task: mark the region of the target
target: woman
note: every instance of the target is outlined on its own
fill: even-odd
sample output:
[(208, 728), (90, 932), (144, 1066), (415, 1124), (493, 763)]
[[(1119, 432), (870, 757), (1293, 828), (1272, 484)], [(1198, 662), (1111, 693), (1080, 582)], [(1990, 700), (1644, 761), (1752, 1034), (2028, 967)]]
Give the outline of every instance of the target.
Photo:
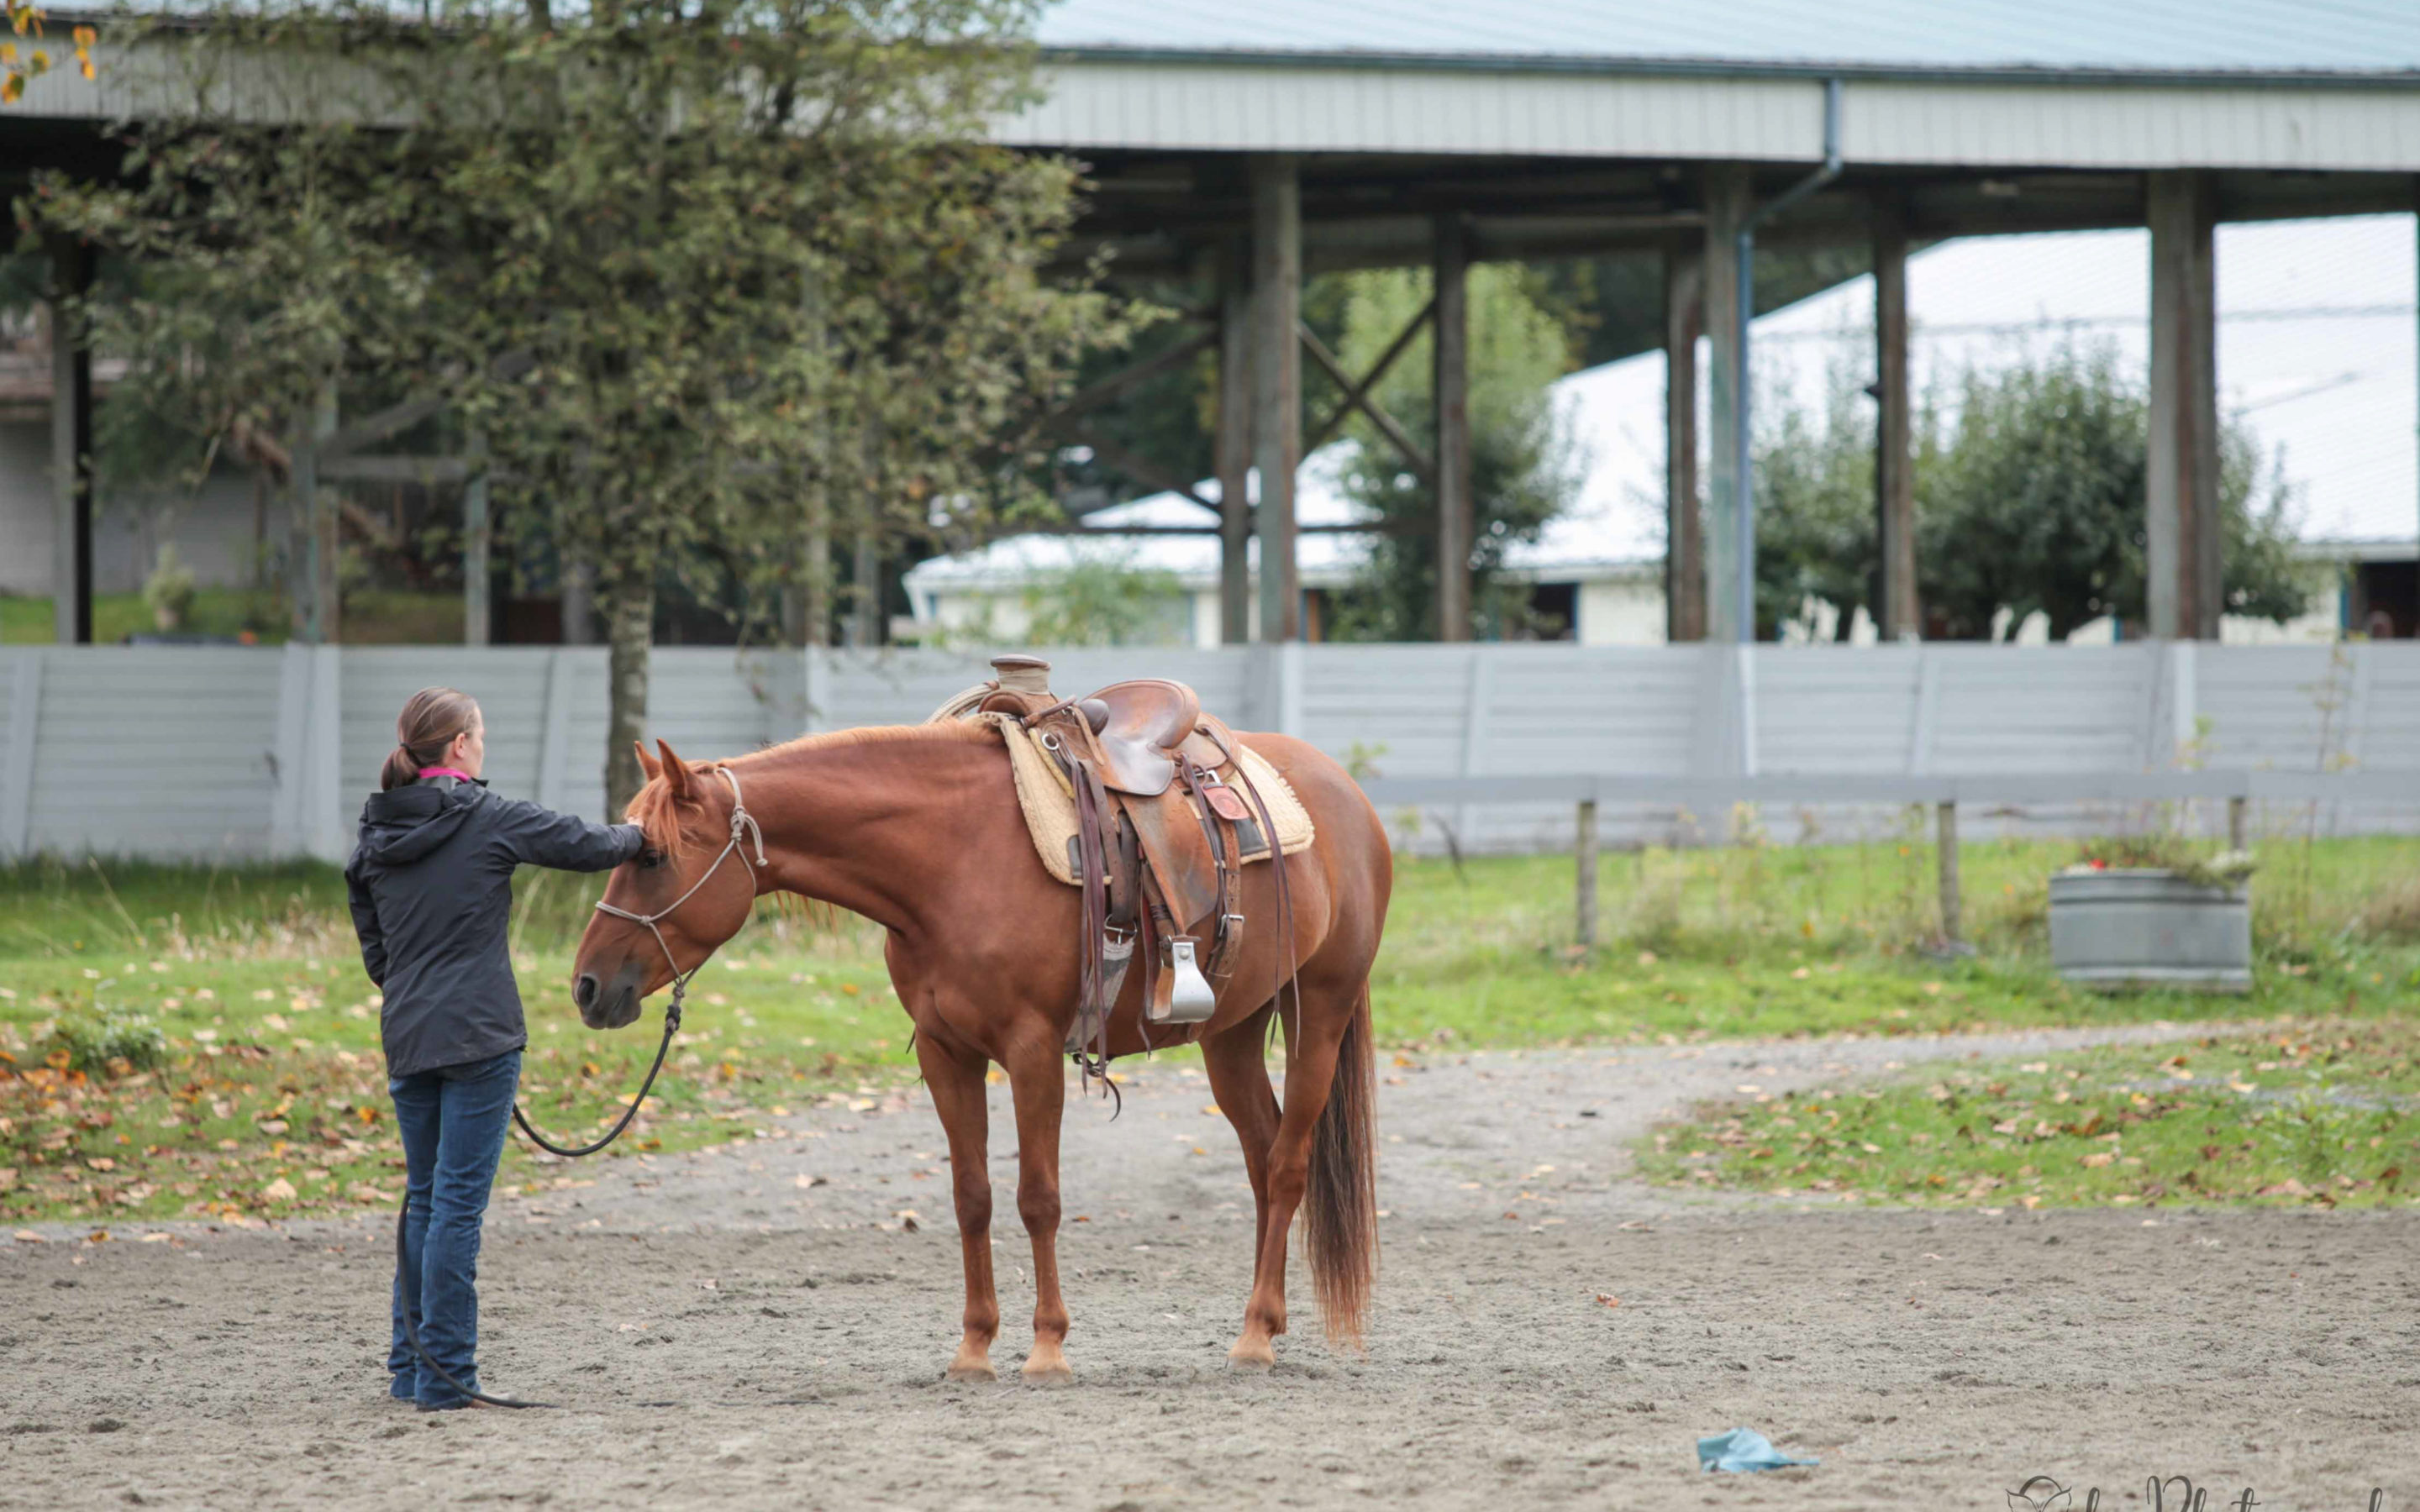
[(638, 855), (644, 842), (639, 825), (596, 825), (529, 802), (494, 796), (482, 779), (485, 726), (477, 702), (458, 690), (431, 687), (412, 695), (397, 718), (398, 748), (386, 759), (379, 791), (366, 803), (346, 879), (365, 969), (383, 993), (381, 1035), (408, 1174), (404, 1242), (394, 1288), (390, 1395), (431, 1412), (463, 1408), (473, 1401), (423, 1361), (407, 1335), (407, 1318), (430, 1359), (461, 1384), (477, 1392), (475, 1268), (484, 1214), (514, 1104), (526, 1027), (507, 949), (511, 875), (521, 863), (588, 872), (608, 870)]

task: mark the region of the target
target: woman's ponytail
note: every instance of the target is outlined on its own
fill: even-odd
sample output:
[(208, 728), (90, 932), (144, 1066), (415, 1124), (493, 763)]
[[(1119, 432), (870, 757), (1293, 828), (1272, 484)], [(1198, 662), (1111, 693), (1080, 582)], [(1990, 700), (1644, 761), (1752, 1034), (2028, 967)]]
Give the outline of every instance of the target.
[(397, 748), (386, 757), (380, 775), (381, 791), (407, 786), (417, 780), (421, 768), (441, 764), (455, 738), (472, 728), (478, 717), (478, 705), (467, 694), (446, 687), (428, 687), (416, 692), (406, 702), (396, 721)]

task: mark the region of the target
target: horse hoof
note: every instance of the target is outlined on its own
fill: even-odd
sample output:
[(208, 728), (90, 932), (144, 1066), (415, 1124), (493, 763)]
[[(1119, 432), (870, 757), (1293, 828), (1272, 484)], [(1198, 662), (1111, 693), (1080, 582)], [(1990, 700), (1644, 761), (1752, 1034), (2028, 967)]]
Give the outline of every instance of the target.
[(945, 1373), (945, 1380), (954, 1382), (993, 1382), (997, 1381), (997, 1371), (988, 1361), (972, 1364), (953, 1364)]
[(1274, 1369), (1274, 1351), (1270, 1345), (1264, 1342), (1253, 1348), (1239, 1342), (1232, 1350), (1228, 1358), (1228, 1365), (1231, 1372), (1241, 1374), (1265, 1374)]
[(1073, 1372), (1064, 1362), (1037, 1363), (1030, 1361), (1021, 1370), (1022, 1378), (1027, 1383), (1039, 1386), (1062, 1386), (1071, 1384), (1074, 1380)]

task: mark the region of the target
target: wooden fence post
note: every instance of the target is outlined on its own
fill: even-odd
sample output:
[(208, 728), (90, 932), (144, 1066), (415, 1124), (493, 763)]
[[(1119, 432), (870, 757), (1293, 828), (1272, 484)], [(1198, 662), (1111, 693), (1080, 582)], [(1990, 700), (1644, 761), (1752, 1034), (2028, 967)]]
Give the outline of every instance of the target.
[(1598, 914), (1598, 816), (1596, 800), (1588, 798), (1577, 805), (1576, 879), (1577, 911), (1575, 936), (1577, 944), (1584, 949), (1592, 949), (1596, 943), (1596, 929)]
[(2228, 798), (2227, 818), (2228, 848), (2233, 851), (2242, 851), (2246, 846), (2248, 798), (2242, 795)]
[(1957, 944), (1962, 938), (1962, 913), (1956, 804), (1953, 800), (1936, 804), (1940, 918), (1944, 944)]

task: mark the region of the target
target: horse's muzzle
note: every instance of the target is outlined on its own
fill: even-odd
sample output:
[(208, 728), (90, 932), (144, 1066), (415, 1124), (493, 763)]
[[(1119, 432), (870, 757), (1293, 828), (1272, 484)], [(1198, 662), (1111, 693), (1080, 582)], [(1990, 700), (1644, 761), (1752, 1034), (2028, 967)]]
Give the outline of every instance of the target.
[(641, 1005), (636, 970), (627, 966), (608, 983), (593, 973), (582, 973), (575, 980), (572, 996), (585, 1026), (593, 1029), (614, 1029), (628, 1026), (640, 1016)]

